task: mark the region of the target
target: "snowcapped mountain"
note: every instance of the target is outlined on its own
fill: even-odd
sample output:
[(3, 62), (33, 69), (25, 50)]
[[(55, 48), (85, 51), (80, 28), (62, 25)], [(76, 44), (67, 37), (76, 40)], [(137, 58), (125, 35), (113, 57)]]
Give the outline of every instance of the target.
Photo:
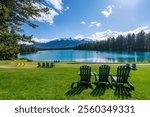
[(142, 29), (145, 33), (150, 33), (150, 28), (148, 27), (139, 27), (139, 28), (125, 32), (121, 32), (117, 31), (108, 30), (101, 32), (97, 32), (89, 36), (77, 35), (76, 37), (70, 38), (62, 38), (50, 40), (49, 41), (45, 39), (38, 39), (36, 38), (34, 39), (37, 43), (33, 45), (38, 48), (67, 48), (76, 46), (80, 44), (85, 43), (97, 41), (105, 40), (111, 37), (115, 37), (115, 39), (118, 35), (122, 35), (125, 36), (129, 34), (129, 33), (132, 34), (134, 33), (135, 34), (139, 33)]
[(92, 40), (88, 39), (80, 39), (66, 38), (59, 38), (61, 39), (57, 39), (44, 43), (37, 43), (33, 45), (38, 48), (44, 48), (42, 49), (47, 48), (68, 48), (76, 46), (80, 44), (85, 43), (92, 42)]
[(130, 33), (130, 34), (134, 34), (132, 33), (136, 34), (140, 32), (142, 30), (146, 33), (150, 33), (150, 28), (146, 26), (144, 27), (140, 27), (136, 29), (124, 32), (115, 31), (109, 30), (108, 30), (101, 32), (97, 32), (87, 37), (82, 36), (82, 37), (94, 40), (100, 41), (101, 40), (105, 40), (111, 37), (115, 37), (115, 39), (118, 35), (122, 35), (125, 36)]
[(92, 36), (87, 37), (93, 40), (97, 40), (97, 41), (101, 40), (105, 40), (111, 37), (116, 37), (120, 34), (116, 31), (107, 30), (103, 32), (95, 32), (97, 33), (90, 35)]

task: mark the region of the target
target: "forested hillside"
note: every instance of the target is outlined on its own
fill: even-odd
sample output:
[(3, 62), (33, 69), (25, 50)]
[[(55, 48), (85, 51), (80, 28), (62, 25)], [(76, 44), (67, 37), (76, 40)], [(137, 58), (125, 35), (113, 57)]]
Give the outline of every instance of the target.
[(112, 37), (113, 38), (109, 38), (106, 40), (98, 41), (90, 43), (81, 44), (75, 47), (74, 49), (81, 50), (119, 50), (136, 51), (142, 51), (147, 50), (145, 51), (150, 51), (150, 33), (146, 34), (142, 29), (142, 31), (135, 35), (133, 32), (133, 34), (129, 34), (125, 36), (121, 35), (117, 36), (116, 38)]

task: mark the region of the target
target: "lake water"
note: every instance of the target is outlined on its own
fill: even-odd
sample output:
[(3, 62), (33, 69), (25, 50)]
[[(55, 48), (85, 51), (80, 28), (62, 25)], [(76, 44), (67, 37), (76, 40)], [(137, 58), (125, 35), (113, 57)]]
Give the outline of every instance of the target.
[(89, 62), (137, 62), (150, 61), (150, 52), (136, 52), (118, 51), (93, 51), (75, 50), (48, 50), (44, 51), (38, 51), (37, 53), (27, 54), (18, 54), (19, 58), (27, 58), (32, 60), (49, 61), (57, 60), (64, 61), (72, 61)]

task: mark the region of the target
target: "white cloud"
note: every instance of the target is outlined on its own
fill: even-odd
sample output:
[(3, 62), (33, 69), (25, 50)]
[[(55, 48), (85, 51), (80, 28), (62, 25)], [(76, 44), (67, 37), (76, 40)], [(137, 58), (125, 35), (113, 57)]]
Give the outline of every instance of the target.
[(92, 26), (100, 27), (102, 24), (99, 22), (93, 21), (95, 22), (90, 22), (89, 28), (90, 27), (94, 27)]
[(68, 5), (64, 10), (64, 11), (68, 11), (70, 8)]
[(54, 17), (58, 15), (59, 15), (55, 10), (51, 9), (50, 8), (49, 13), (42, 12), (40, 13), (41, 17), (34, 17), (35, 19), (36, 20), (40, 22), (45, 22), (50, 24), (51, 26), (54, 22)]
[(47, 2), (48, 3), (53, 5), (55, 9), (59, 10), (60, 11), (64, 10), (63, 9), (63, 4), (62, 0), (46, 0)]
[(103, 11), (100, 12), (106, 17), (109, 17), (112, 13), (112, 9), (114, 6), (115, 5), (111, 5), (107, 6)]
[(85, 21), (81, 21), (82, 26), (83, 25), (87, 23)]
[(42, 38), (40, 39), (36, 37), (33, 37), (32, 40), (38, 43), (45, 43), (50, 41), (50, 39), (46, 39)]
[[(41, 17), (34, 16), (34, 17), (30, 19), (32, 20), (39, 21), (40, 22), (49, 23), (51, 26), (54, 22), (54, 18), (64, 11), (66, 11), (70, 9), (70, 8), (68, 5), (64, 10), (63, 8), (64, 2), (63, 4), (62, 0), (46, 0), (47, 5), (40, 3), (42, 4), (34, 3), (32, 4), (38, 8), (47, 8), (50, 10), (47, 12), (42, 12), (40, 13)], [(53, 7), (54, 8), (47, 7), (49, 6), (52, 5)]]
[[(40, 39), (36, 37), (33, 36), (31, 40), (36, 42), (39, 43), (46, 43), (52, 40), (49, 39), (40, 38), (42, 39)], [(33, 45), (33, 43), (26, 42), (20, 41), (19, 40), (19, 44), (22, 44)]]
[[(51, 26), (54, 22), (55, 15), (56, 16), (60, 15), (58, 14), (60, 13), (56, 12), (57, 11), (43, 4), (34, 3), (34, 5), (38, 8), (47, 8), (50, 10), (47, 12), (42, 12), (40, 13), (41, 17), (36, 17), (35, 15), (32, 19), (31, 17), (31, 20), (36, 20), (40, 22), (41, 22), (49, 23)], [(46, 0), (46, 1), (48, 5), (52, 4), (54, 7), (56, 9), (61, 12), (63, 11), (63, 4), (62, 0)], [(69, 8), (69, 7), (67, 6), (65, 11), (70, 9)]]

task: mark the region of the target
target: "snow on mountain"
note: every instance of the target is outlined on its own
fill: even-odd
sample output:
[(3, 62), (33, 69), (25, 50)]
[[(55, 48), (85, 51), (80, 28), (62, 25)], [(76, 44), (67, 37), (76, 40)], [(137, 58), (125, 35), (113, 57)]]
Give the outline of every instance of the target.
[(79, 35), (76, 36), (72, 38), (71, 37), (69, 38), (58, 38), (47, 40), (49, 39), (39, 39), (34, 37), (33, 40), (37, 42), (38, 43), (34, 44), (36, 47), (41, 48), (60, 48), (73, 47), (80, 44), (85, 43), (96, 41), (105, 40), (111, 37), (115, 37), (115, 39), (118, 35), (122, 35), (125, 36), (130, 33), (131, 34), (136, 34), (140, 32), (142, 30), (146, 33), (150, 33), (150, 28), (146, 26), (144, 27), (140, 27), (136, 29), (125, 32), (121, 32), (117, 31), (108, 30), (101, 32), (97, 32), (89, 36)]
[(38, 48), (68, 48), (76, 46), (80, 44), (91, 42), (92, 42), (92, 40), (86, 39), (79, 39), (65, 38), (61, 38), (59, 39), (51, 40), (51, 41), (43, 43), (35, 43), (34, 46)]
[(94, 40), (99, 40), (97, 41), (104, 40), (105, 40), (111, 37), (118, 37), (116, 36), (121, 35), (125, 36), (130, 33), (130, 34), (134, 34), (132, 33), (136, 34), (140, 32), (142, 30), (146, 33), (150, 33), (150, 28), (147, 26), (143, 27), (140, 27), (136, 29), (125, 32), (114, 31), (108, 30), (101, 32), (97, 32), (93, 34), (90, 36), (86, 37), (86, 38)]

